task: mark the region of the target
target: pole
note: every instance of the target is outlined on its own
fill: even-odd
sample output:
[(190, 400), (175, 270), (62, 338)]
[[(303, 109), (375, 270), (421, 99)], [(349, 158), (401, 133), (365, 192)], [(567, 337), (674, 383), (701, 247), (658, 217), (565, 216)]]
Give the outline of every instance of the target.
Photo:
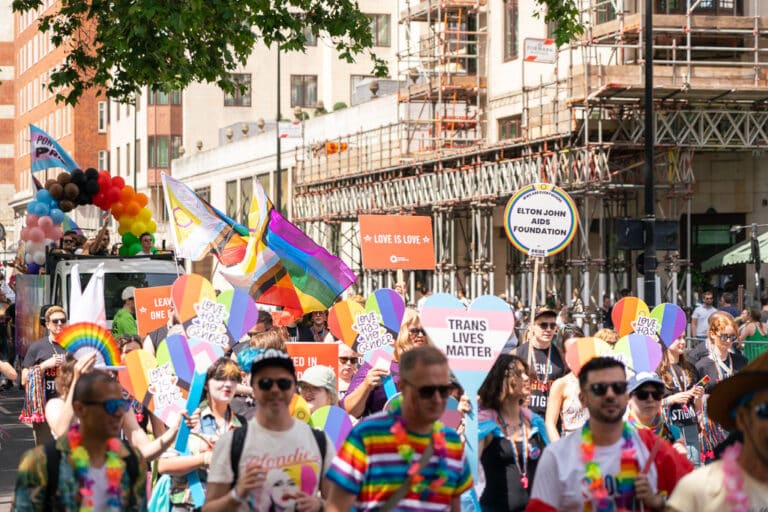
[(655, 205), (654, 156), (654, 127), (653, 102), (653, 0), (645, 0), (645, 97), (645, 172), (644, 231), (645, 235), (644, 254), (644, 295), (646, 303), (651, 307), (655, 305), (656, 271), (656, 253), (654, 239)]
[(761, 260), (760, 245), (758, 238), (758, 226), (756, 222), (751, 225), (751, 238), (752, 254), (754, 263), (755, 277), (755, 288), (756, 300), (758, 304), (762, 296), (762, 291), (760, 279)]
[(282, 192), (281, 188), (281, 136), (280, 131), (281, 109), (281, 63), (279, 42), (277, 42), (277, 101), (276, 146), (276, 172), (275, 177), (276, 178), (274, 208), (279, 214), (281, 210), (281, 196)]

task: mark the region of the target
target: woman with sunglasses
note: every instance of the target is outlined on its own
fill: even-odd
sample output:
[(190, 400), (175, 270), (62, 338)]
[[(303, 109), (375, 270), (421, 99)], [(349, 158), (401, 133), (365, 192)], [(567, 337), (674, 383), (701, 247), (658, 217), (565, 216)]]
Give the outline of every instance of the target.
[(231, 358), (221, 357), (207, 371), (204, 389), (204, 399), (200, 405), (200, 422), (191, 430), (188, 445), (188, 454), (182, 456), (174, 449), (170, 449), (158, 460), (158, 473), (171, 475), (171, 484), (170, 499), (173, 511), (185, 511), (200, 510), (194, 506), (186, 475), (195, 471), (204, 487), (207, 482), (213, 447), (220, 437), (226, 432), (240, 427), (246, 420), (233, 413), (230, 406), (236, 388), (241, 379), (240, 367)]
[(661, 404), (665, 393), (664, 382), (655, 374), (647, 372), (640, 372), (631, 378), (628, 383), (629, 400), (627, 412), (627, 421), (637, 429), (649, 429), (657, 436), (671, 443), (676, 450), (683, 455), (687, 455), (687, 451), (679, 428), (664, 421)]
[(343, 399), (350, 385), (352, 379), (357, 370), (360, 359), (360, 354), (352, 350), (349, 346), (341, 342), (338, 345), (339, 349), (338, 354), (338, 391), (339, 399)]
[(372, 366), (366, 362), (358, 369), (351, 381), (344, 398), (340, 404), (351, 417), (358, 418), (364, 417), (382, 410), (388, 399), (382, 384), (385, 377), (391, 374), (397, 387), (398, 383), (399, 359), (402, 354), (413, 348), (427, 344), (432, 344), (422, 326), (419, 314), (416, 310), (409, 308), (405, 312), (399, 333), (394, 345), (394, 357), (389, 370)]
[(524, 407), (524, 402), (530, 394), (530, 370), (526, 362), (517, 356), (502, 354), (497, 359), (479, 390), (479, 401), (480, 439), (478, 452), (485, 479), (485, 484), (479, 500), (484, 512), (524, 511), (528, 502), (538, 461), (547, 442), (545, 434), (535, 422), (533, 413)]
[(699, 378), (709, 377), (709, 381), (705, 386), (705, 390), (708, 394), (715, 384), (733, 375), (743, 368), (748, 362), (746, 358), (738, 352), (732, 349), (734, 344), (738, 339), (738, 330), (735, 322), (729, 314), (720, 314), (710, 319), (708, 331), (709, 354), (695, 363)]
[[(565, 435), (582, 428), (589, 416), (588, 412), (579, 399), (580, 388), (577, 375), (570, 371), (566, 375), (556, 380), (552, 384), (548, 401), (545, 418), (547, 434), (552, 442), (561, 438), (560, 432)], [(572, 336), (565, 340), (563, 344), (563, 357), (565, 360), (567, 352), (579, 338), (583, 337), (583, 332), (571, 331)]]

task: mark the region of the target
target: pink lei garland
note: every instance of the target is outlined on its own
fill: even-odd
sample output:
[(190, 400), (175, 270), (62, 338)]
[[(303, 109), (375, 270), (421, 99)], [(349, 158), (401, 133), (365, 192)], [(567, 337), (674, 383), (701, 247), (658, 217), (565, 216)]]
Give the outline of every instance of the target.
[(725, 449), (722, 456), (723, 484), (726, 491), (726, 499), (730, 512), (748, 512), (749, 508), (749, 497), (744, 491), (744, 480), (742, 470), (738, 464), (738, 459), (742, 450), (742, 444), (737, 442)]
[[(90, 459), (88, 451), (82, 445), (82, 435), (79, 429), (79, 425), (73, 425), (68, 432), (68, 439), (71, 450), (71, 458), (74, 465), (74, 474), (78, 481), (80, 500), (80, 512), (89, 512), (93, 510), (93, 480), (88, 478), (88, 472), (90, 465)], [(122, 498), (121, 481), (125, 467), (125, 463), (118, 453), (121, 446), (120, 440), (114, 437), (107, 440), (106, 477), (108, 486), (107, 493), (107, 505), (111, 510), (118, 511), (122, 509)]]

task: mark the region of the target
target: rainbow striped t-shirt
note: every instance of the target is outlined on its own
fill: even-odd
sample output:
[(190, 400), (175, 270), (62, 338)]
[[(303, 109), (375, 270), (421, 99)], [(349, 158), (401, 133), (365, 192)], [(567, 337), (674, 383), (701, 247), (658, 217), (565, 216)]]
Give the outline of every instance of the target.
[[(390, 430), (396, 420), (389, 412), (383, 412), (368, 417), (354, 427), (339, 450), (326, 476), (331, 481), (348, 492), (357, 495), (355, 511), (377, 510), (405, 481), (409, 465), (398, 452), (395, 437)], [(410, 491), (392, 511), (439, 511), (450, 510), (452, 500), (472, 486), (472, 479), (468, 463), (465, 459), (462, 441), (458, 434), (450, 427), (442, 427), (446, 440), (447, 458), (446, 462), (448, 475), (447, 481), (434, 493), (422, 500), (422, 495)], [(432, 435), (421, 435), (408, 432), (408, 439), (417, 454), (424, 453)], [(436, 477), (439, 462), (437, 456), (433, 454), (427, 467), (421, 471), (426, 483), (432, 482)]]

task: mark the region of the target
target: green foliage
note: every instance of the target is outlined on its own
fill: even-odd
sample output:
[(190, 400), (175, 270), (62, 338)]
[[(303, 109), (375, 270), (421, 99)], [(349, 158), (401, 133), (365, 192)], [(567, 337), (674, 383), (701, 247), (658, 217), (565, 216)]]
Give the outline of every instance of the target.
[[(50, 32), (53, 45), (67, 47), (65, 62), (51, 75), (50, 91), (58, 91), (55, 99), (74, 105), (87, 89), (106, 89), (106, 95), (119, 101), (127, 101), (144, 86), (168, 92), (181, 89), (193, 82), (211, 82), (230, 94), (239, 87), (229, 75), (243, 65), (259, 41), (268, 46), (278, 44), (283, 51), (303, 51), (306, 43), (305, 33), (323, 33), (329, 36), (341, 59), (351, 63), (359, 54), (369, 54), (373, 61), (375, 75), (386, 76), (386, 63), (373, 54), (369, 18), (360, 11), (356, 0), (108, 0), (62, 0), (60, 10), (39, 18), (39, 31)], [(39, 8), (44, 0), (13, 0), (13, 10), (20, 13)]]
[(344, 109), (345, 109), (348, 107), (346, 103), (344, 102), (336, 102), (333, 106), (333, 110), (334, 112), (337, 111)]
[[(584, 28), (580, 21), (579, 12), (575, 0), (536, 0), (545, 12), (544, 19), (546, 23), (555, 23), (555, 41), (558, 46), (568, 43), (578, 36), (583, 34)], [(541, 10), (533, 14), (537, 17), (541, 16)]]

